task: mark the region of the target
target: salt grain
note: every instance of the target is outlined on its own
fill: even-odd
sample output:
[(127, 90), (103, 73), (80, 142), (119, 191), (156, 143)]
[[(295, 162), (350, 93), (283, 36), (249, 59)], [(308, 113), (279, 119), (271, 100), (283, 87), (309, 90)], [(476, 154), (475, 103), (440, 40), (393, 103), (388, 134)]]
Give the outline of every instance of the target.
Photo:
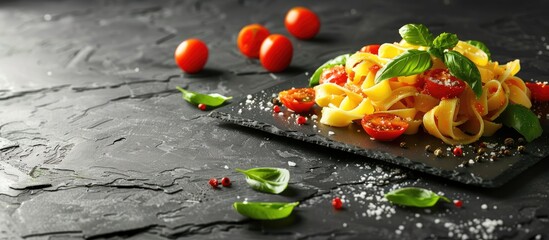
[(292, 161), (288, 161), (288, 166), (293, 167), (297, 166), (296, 165), (296, 163)]
[(487, 209), (487, 205), (486, 204), (482, 204), (481, 207), (481, 209), (486, 210)]

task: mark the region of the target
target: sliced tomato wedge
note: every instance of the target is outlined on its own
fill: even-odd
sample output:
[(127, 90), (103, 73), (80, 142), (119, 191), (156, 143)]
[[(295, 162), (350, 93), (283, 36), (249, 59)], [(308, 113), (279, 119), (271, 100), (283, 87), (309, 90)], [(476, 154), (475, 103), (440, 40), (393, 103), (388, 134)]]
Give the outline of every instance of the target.
[(380, 45), (376, 44), (371, 44), (373, 45), (367, 45), (361, 48), (360, 51), (361, 52), (369, 53), (373, 54), (378, 55), (378, 50), (379, 52)]
[(423, 74), (421, 79), (424, 83), (424, 89), (426, 93), (432, 96), (440, 99), (457, 97), (459, 95), (465, 90), (466, 84), (465, 82), (451, 75), (448, 69), (433, 69), (427, 71)]
[(320, 77), (319, 82), (320, 84), (327, 83), (334, 83), (338, 85), (343, 86), (347, 81), (348, 76), (345, 70), (345, 67), (341, 65), (338, 65), (331, 68), (324, 69)]
[(383, 141), (391, 141), (399, 137), (406, 131), (409, 126), (407, 122), (400, 117), (396, 115), (388, 113), (372, 113), (374, 114), (365, 115), (361, 121), (361, 125), (367, 133), (369, 135), (376, 140)]
[(289, 109), (295, 112), (299, 113), (309, 111), (315, 103), (315, 90), (311, 88), (296, 88), (294, 89), (287, 90), (279, 93), (279, 100)]
[(549, 101), (549, 85), (545, 83), (537, 82), (525, 82), (526, 86), (530, 89), (532, 95), (531, 95), (533, 100), (540, 101)]

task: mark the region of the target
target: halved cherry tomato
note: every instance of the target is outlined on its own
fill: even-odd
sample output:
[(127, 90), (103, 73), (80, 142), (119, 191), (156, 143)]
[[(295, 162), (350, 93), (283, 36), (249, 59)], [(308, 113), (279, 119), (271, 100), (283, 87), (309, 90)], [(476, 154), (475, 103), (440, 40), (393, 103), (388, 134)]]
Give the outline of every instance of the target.
[(365, 131), (373, 138), (380, 141), (390, 141), (395, 139), (401, 135), (406, 131), (409, 126), (409, 124), (400, 117), (396, 115), (388, 113), (372, 113), (374, 114), (365, 115), (361, 121), (361, 124)]
[(373, 54), (378, 55), (378, 51), (380, 47), (380, 45), (376, 44), (372, 44), (374, 45), (367, 45), (361, 48), (360, 51), (361, 52), (369, 53)]
[(535, 82), (525, 82), (526, 86), (530, 89), (532, 96), (533, 100), (540, 101), (549, 101), (549, 85), (545, 83)]
[(341, 65), (338, 65), (331, 68), (324, 69), (320, 77), (319, 82), (320, 84), (327, 83), (334, 83), (338, 85), (343, 86), (347, 81), (347, 74), (345, 70), (345, 67)]
[(447, 98), (453, 98), (461, 94), (464, 90), (466, 86), (465, 82), (451, 75), (447, 69), (432, 69), (434, 70), (429, 70), (424, 73), (423, 74), (420, 81), (423, 80), (424, 84), (424, 89), (426, 93), (432, 96), (440, 99)]
[(264, 68), (271, 72), (278, 72), (282, 71), (288, 67), (291, 61), (293, 53), (293, 47), (291, 41), (286, 37), (282, 35), (278, 34), (272, 34), (265, 39), (261, 45), (260, 52), (260, 61)]
[(311, 88), (295, 88), (297, 89), (292, 89), (280, 92), (279, 95), (279, 100), (288, 108), (298, 113), (305, 112), (311, 109), (311, 108), (315, 103), (315, 90)]
[(187, 73), (196, 73), (203, 69), (207, 61), (208, 57), (208, 49), (205, 43), (198, 39), (189, 39), (184, 41), (177, 47), (174, 55), (176, 64), (184, 71)]
[(304, 7), (293, 7), (287, 14), (285, 18), (285, 25), (287, 30), (294, 36), (299, 39), (303, 39), (304, 40), (313, 38), (319, 31), (320, 27), (320, 21), (318, 16), (312, 11)]
[(250, 24), (241, 29), (239, 33), (237, 41), (237, 45), (241, 53), (246, 56), (250, 58), (259, 58), (259, 53), (262, 42), (267, 38), (270, 34), (269, 30), (263, 26), (259, 24)]

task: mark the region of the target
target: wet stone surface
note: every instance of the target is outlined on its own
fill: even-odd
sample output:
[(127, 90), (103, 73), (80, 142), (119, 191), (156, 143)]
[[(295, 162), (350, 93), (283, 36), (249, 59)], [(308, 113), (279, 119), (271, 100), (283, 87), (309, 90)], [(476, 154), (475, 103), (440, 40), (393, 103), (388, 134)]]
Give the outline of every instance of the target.
[[(0, 237), (8, 239), (138, 238), (143, 239), (181, 238), (202, 239), (354, 239), (367, 237), (377, 239), (549, 239), (549, 162), (544, 159), (501, 187), (488, 189), (461, 184), (355, 155), (219, 121), (182, 100), (175, 85), (202, 92), (215, 92), (240, 99), (298, 76), (305, 78), (320, 64), (333, 56), (358, 49), (364, 44), (397, 41), (397, 28), (408, 22), (423, 22), (434, 32), (446, 31), (458, 33), (460, 38), (481, 40), (491, 47), (493, 58), (503, 61), (521, 58), (522, 70), (519, 75), (525, 79), (547, 80), (549, 64), (547, 1), (531, 1), (520, 4), (501, 2), (496, 5), (474, 1), (426, 1), (421, 3), (388, 1), (354, 1), (339, 5), (333, 2), (251, 1), (2, 1), (0, 9)], [(282, 20), (286, 11), (296, 5), (305, 5), (317, 12), (322, 20), (321, 32), (314, 41), (300, 41), (290, 37), (295, 49), (291, 67), (283, 73), (272, 74), (265, 72), (258, 62), (242, 57), (235, 46), (236, 36), (241, 27), (250, 23), (262, 23), (274, 33), (287, 34)], [(382, 194), (403, 186), (423, 187), (463, 202), (461, 209), (448, 203), (425, 209), (397, 207), (385, 201)], [(280, 195), (263, 194), (250, 189), (234, 168), (283, 167), (289, 169), (291, 177), (288, 189)], [(290, 218), (274, 221), (254, 221), (241, 216), (232, 209), (232, 202), (245, 201), (301, 201)], [(173, 51), (181, 40), (193, 37), (202, 38), (211, 50), (205, 70), (195, 75), (182, 74), (173, 61)], [(231, 187), (212, 188), (207, 182), (211, 177), (232, 179)], [(332, 210), (331, 199), (337, 196), (344, 202), (342, 211)]]

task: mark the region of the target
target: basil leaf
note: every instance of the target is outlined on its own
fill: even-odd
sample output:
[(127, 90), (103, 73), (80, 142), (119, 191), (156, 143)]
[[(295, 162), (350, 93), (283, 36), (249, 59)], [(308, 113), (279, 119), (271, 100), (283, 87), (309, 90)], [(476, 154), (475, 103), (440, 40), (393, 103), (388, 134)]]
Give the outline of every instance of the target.
[(232, 207), (239, 213), (250, 218), (260, 220), (273, 220), (285, 218), (291, 214), (295, 206), (299, 205), (299, 202), (286, 203), (278, 202), (235, 202)]
[(381, 69), (377, 73), (375, 81), (376, 84), (383, 80), (388, 79), (393, 77), (404, 76), (408, 76), (421, 73), (430, 68), (432, 65), (431, 57), (429, 53), (425, 51), (415, 50), (408, 50), (408, 51), (396, 57), (390, 62)]
[(424, 46), (428, 47), (432, 45), (433, 40), (433, 36), (429, 30), (424, 25), (420, 24), (407, 24), (405, 25), (399, 29), (399, 33), (404, 40), (408, 43), (414, 45)]
[(433, 40), (433, 47), (443, 49), (449, 49), (455, 47), (459, 41), (459, 40), (456, 34), (449, 33), (443, 32), (445, 33), (442, 33)]
[(253, 168), (247, 170), (237, 169), (235, 170), (246, 175), (246, 182), (253, 188), (259, 191), (275, 194), (279, 194), (285, 190), (288, 184), (290, 178), (290, 174), (287, 169), (279, 168)]
[(232, 97), (227, 97), (216, 93), (210, 94), (204, 94), (186, 90), (178, 86), (176, 88), (183, 94), (182, 97), (185, 100), (193, 104), (205, 104), (205, 105), (214, 107), (218, 106), (222, 104), (226, 101), (232, 99)]
[(443, 50), (439, 48), (429, 48), (428, 51), (430, 54), (442, 60), (443, 62), (444, 60)]
[(390, 192), (385, 194), (385, 198), (391, 202), (395, 204), (406, 206), (419, 207), (429, 207), (433, 206), (441, 199), (447, 202), (450, 202), (450, 200), (444, 196), (440, 196), (429, 190), (421, 188), (411, 187), (407, 187), (405, 188), (401, 188)]
[(468, 83), (477, 97), (478, 99), (482, 94), (482, 85), (480, 73), (476, 65), (470, 60), (458, 52), (451, 50), (449, 51), (445, 51), (444, 54), (445, 63), (449, 70), (452, 75)]
[(312, 87), (319, 84), (320, 77), (323, 71), (323, 70), (339, 65), (345, 65), (348, 58), (349, 58), (350, 54), (345, 54), (336, 57), (330, 60), (329, 60), (323, 64), (318, 68), (315, 71), (311, 77), (309, 81), (309, 86)]
[(531, 110), (521, 105), (517, 104), (509, 104), (504, 111), (500, 116), (498, 120), (502, 122), (505, 126), (514, 128), (516, 130), (529, 142), (541, 136), (543, 131), (538, 118)]
[(468, 40), (466, 42), (480, 49), (486, 53), (488, 57), (488, 60), (491, 61), (491, 55), (490, 51), (487, 46), (483, 43), (479, 41), (473, 40)]

